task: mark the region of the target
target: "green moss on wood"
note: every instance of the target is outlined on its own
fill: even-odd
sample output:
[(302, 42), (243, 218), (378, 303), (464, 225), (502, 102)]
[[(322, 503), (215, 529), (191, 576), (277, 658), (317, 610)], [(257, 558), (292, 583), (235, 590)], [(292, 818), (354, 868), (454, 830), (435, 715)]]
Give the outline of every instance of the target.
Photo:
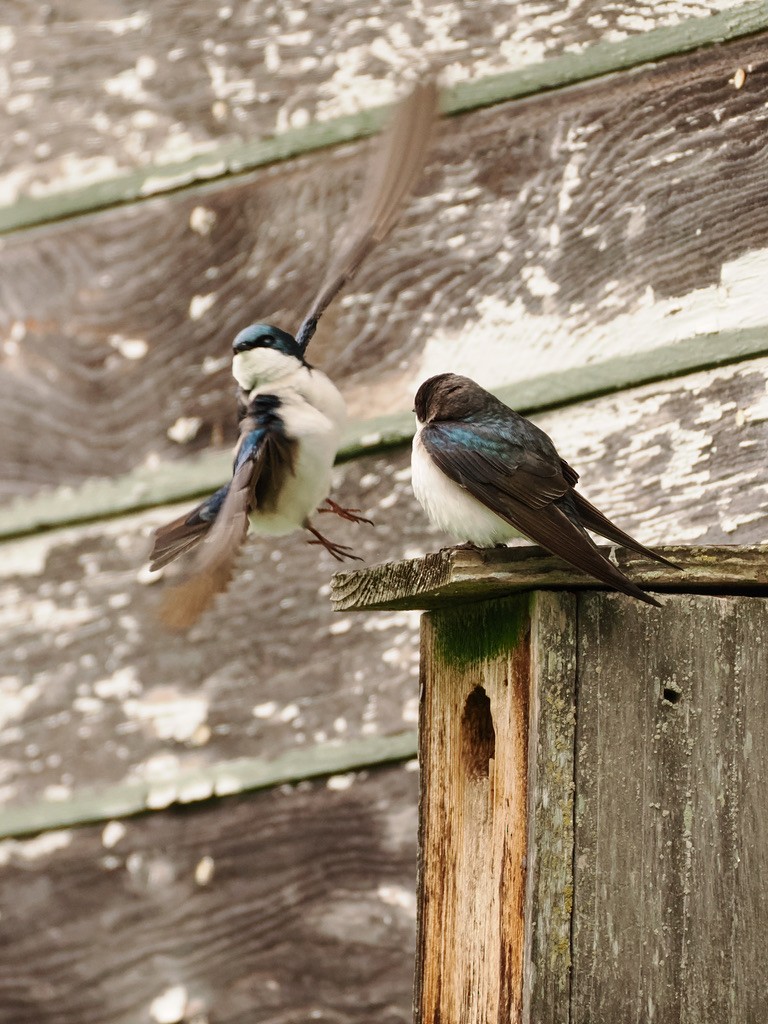
[(433, 656), (447, 665), (462, 666), (478, 663), (515, 649), (530, 623), (530, 609), (531, 595), (526, 593), (499, 600), (482, 602), (430, 613), (434, 629)]

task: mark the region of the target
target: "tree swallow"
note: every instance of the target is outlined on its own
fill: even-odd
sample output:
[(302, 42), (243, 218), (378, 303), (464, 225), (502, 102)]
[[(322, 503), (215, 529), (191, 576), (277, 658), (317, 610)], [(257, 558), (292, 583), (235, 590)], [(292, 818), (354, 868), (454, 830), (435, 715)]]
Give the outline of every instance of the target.
[(382, 144), (369, 166), (366, 185), (346, 244), (342, 246), (295, 337), (274, 325), (254, 324), (239, 332), (233, 343), (233, 375), (238, 385), (239, 440), (235, 451), (231, 481), (186, 514), (156, 530), (149, 568), (155, 571), (194, 547), (197, 554), (184, 581), (166, 591), (160, 613), (167, 626), (183, 629), (193, 624), (219, 591), (227, 587), (249, 526), (260, 535), (283, 535), (303, 526), (335, 559), (355, 558), (350, 549), (323, 536), (309, 518), (325, 498), (324, 512), (332, 512), (354, 522), (371, 522), (327, 499), (334, 461), (346, 419), (344, 399), (328, 377), (305, 361), (305, 353), (321, 315), (375, 245), (387, 235), (421, 171), (429, 146), (436, 113), (437, 89), (433, 80), (421, 80), (399, 107)]
[(679, 568), (623, 532), (574, 489), (580, 476), (559, 455), (547, 434), (467, 377), (446, 373), (430, 378), (419, 387), (414, 401), (417, 427), (412, 450), (412, 484), (415, 495), (433, 524), (460, 540), (482, 547), (505, 543), (519, 532), (612, 588), (658, 607), (659, 602), (641, 590), (600, 552), (587, 529), (658, 562)]

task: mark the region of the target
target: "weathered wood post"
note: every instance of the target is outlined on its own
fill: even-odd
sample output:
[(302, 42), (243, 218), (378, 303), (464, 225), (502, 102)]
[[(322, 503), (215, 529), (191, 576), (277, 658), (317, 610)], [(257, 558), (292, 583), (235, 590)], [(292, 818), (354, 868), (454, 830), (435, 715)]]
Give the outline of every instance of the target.
[(619, 553), (620, 564), (640, 583), (666, 595), (662, 610), (590, 588), (590, 580), (534, 548), (483, 551), (457, 550), (339, 575), (332, 596), (338, 609), (422, 608), (420, 741), (421, 781), (419, 916), (416, 986), (416, 1024), (485, 1024), (647, 1021), (747, 1022), (766, 1019), (768, 1012), (768, 789), (768, 549), (668, 548), (663, 552), (686, 569), (683, 574)]

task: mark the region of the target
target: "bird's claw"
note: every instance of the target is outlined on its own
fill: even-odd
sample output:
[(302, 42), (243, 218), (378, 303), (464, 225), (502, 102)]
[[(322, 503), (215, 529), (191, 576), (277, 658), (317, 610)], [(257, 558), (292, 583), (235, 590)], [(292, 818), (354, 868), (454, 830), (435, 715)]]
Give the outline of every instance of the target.
[(356, 508), (347, 508), (339, 505), (331, 499), (327, 497), (326, 502), (326, 507), (322, 507), (318, 509), (318, 513), (333, 513), (346, 520), (358, 524), (363, 523), (374, 526), (374, 522), (367, 518), (358, 514), (360, 510)]
[(363, 558), (354, 554), (349, 546), (337, 544), (324, 537), (323, 538), (310, 540), (307, 542), (312, 545), (322, 545), (336, 560), (341, 561), (345, 559), (363, 561)]
[(315, 539), (307, 541), (309, 544), (318, 545), (322, 545), (336, 560), (341, 561), (345, 559), (364, 561), (361, 557), (354, 554), (349, 546), (338, 544), (321, 534), (317, 529), (306, 523), (306, 529), (312, 534)]

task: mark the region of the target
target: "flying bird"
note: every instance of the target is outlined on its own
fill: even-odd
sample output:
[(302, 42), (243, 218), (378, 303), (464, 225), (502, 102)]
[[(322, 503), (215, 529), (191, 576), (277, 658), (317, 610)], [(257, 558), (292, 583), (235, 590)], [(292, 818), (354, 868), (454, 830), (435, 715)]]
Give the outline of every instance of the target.
[(323, 537), (310, 518), (324, 499), (327, 505), (318, 511), (332, 512), (352, 522), (371, 522), (328, 499), (332, 469), (346, 419), (343, 397), (328, 377), (305, 360), (305, 353), (324, 311), (374, 247), (388, 234), (421, 172), (429, 148), (437, 110), (437, 89), (433, 79), (420, 80), (400, 105), (369, 166), (366, 183), (347, 236), (295, 336), (275, 326), (256, 322), (240, 331), (234, 339), (232, 371), (238, 386), (239, 439), (236, 447), (231, 480), (188, 513), (157, 529), (150, 557), (150, 570), (158, 570), (185, 552), (197, 549), (187, 577), (165, 592), (159, 615), (170, 628), (186, 629), (193, 624), (219, 591), (228, 585), (249, 526), (258, 534), (278, 536), (302, 527), (336, 559), (355, 558), (350, 548)]
[(588, 530), (663, 564), (679, 568), (643, 545), (616, 526), (575, 489), (580, 475), (561, 457), (547, 434), (467, 377), (446, 372), (430, 378), (419, 387), (414, 401), (417, 426), (412, 452), (412, 484), (415, 495), (433, 524), (460, 540), (482, 547), (507, 542), (519, 531), (543, 547), (612, 588), (650, 604), (660, 606), (654, 598), (645, 593), (605, 557), (588, 534)]

